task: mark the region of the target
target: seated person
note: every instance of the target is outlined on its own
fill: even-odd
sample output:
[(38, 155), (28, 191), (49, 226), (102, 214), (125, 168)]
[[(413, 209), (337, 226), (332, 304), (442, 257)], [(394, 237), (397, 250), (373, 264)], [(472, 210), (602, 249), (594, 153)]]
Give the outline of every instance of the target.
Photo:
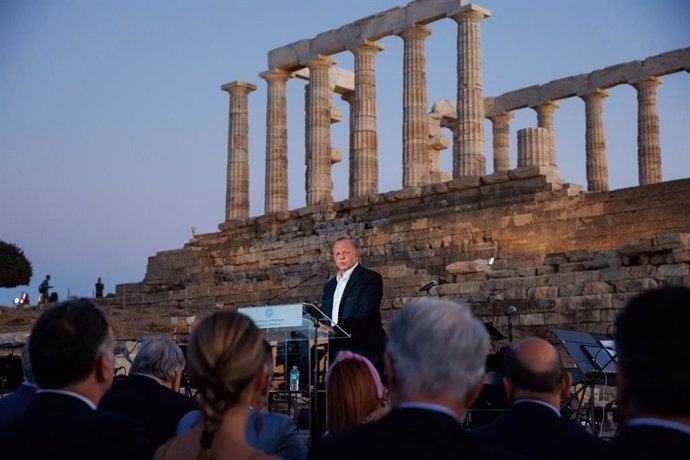
[(561, 416), (559, 410), (561, 399), (569, 396), (572, 379), (570, 374), (565, 371), (558, 351), (548, 341), (535, 337), (528, 337), (519, 342), (505, 354), (504, 367), (504, 386), (511, 406), (508, 411), (496, 420), (472, 430), (471, 434), (478, 442), (511, 450), (536, 459), (578, 459), (594, 455), (603, 450), (606, 443), (588, 432), (576, 423)]
[(153, 460), (172, 460), (196, 458), (231, 459), (248, 459), (259, 460), (276, 458), (265, 454), (248, 443), (246, 433), (249, 416), (248, 408), (265, 389), (268, 373), (263, 342), (260, 331), (248, 317), (234, 311), (220, 310), (203, 319), (193, 331), (188, 348), (188, 365), (193, 384), (198, 389), (202, 414), (200, 422), (190, 430), (172, 438), (157, 449)]
[(385, 413), (385, 393), (379, 374), (373, 365), (368, 359), (361, 355), (347, 351), (341, 351), (327, 372), (326, 379), (327, 419), (329, 432), (333, 433), (380, 417)]
[(118, 380), (103, 397), (99, 405), (99, 409), (121, 414), (136, 420), (143, 426), (155, 448), (174, 435), (177, 424), (182, 416), (198, 407), (191, 398), (179, 393), (181, 380), (185, 365), (185, 357), (179, 346), (166, 336), (152, 336), (145, 339), (134, 359), (127, 378)]
[(0, 427), (9, 423), (19, 415), (23, 413), (34, 398), (36, 391), (36, 387), (31, 366), (28, 341), (24, 345), (22, 350), (21, 359), (24, 381), (18, 389), (0, 399)]
[[(273, 357), (271, 345), (264, 339), (264, 356), (268, 371), (266, 386), (258, 395), (249, 411), (250, 413), (246, 431), (246, 436), (249, 444), (269, 454), (276, 455), (286, 460), (302, 460), (306, 458), (307, 450), (305, 443), (299, 435), (297, 428), (293, 420), (288, 415), (264, 412), (268, 397), (271, 382), (273, 378)], [(177, 427), (177, 433), (180, 434), (190, 430), (198, 421), (201, 415), (200, 411), (196, 410), (188, 413), (181, 419)]]

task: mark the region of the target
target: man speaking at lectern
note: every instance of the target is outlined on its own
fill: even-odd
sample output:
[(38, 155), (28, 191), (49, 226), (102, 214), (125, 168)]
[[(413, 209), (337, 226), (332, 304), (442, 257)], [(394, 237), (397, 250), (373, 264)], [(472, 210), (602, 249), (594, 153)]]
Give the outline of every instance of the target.
[[(334, 323), (350, 334), (351, 338), (334, 338), (329, 341), (329, 361), (332, 362), (338, 351), (347, 350), (364, 355), (373, 363), (379, 373), (383, 378), (383, 354), (385, 347), (386, 336), (382, 326), (380, 307), (383, 293), (382, 278), (379, 273), (363, 267), (359, 262), (359, 253), (353, 240), (347, 237), (341, 237), (336, 240), (332, 247), (332, 252), (338, 271), (336, 277), (327, 282), (323, 289), (322, 300), (324, 313), (332, 319)], [(331, 325), (326, 325), (329, 333), (334, 334)]]

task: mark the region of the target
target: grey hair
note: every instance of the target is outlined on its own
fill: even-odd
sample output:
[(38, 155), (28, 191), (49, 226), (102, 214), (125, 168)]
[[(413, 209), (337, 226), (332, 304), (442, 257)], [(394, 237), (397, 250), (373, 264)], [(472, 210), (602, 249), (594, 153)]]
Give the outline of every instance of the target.
[(29, 382), (33, 384), (35, 383), (31, 362), (29, 350), (30, 348), (28, 338), (24, 344), (21, 355), (21, 359), (23, 374), (24, 378)]
[(159, 378), (167, 382), (173, 381), (177, 373), (185, 368), (185, 357), (180, 347), (167, 336), (160, 335), (147, 337), (143, 342), (141, 348), (135, 357), (130, 370), (130, 374), (138, 373), (149, 374)]
[(431, 396), (451, 394), (458, 400), (463, 400), (476, 388), (485, 372), (486, 360), (490, 347), (490, 339), (485, 327), (471, 312), (467, 306), (449, 300), (425, 298), (411, 303), (394, 315), (389, 323), (389, 336), (386, 350), (392, 359), (395, 373), (404, 392), (422, 392)]

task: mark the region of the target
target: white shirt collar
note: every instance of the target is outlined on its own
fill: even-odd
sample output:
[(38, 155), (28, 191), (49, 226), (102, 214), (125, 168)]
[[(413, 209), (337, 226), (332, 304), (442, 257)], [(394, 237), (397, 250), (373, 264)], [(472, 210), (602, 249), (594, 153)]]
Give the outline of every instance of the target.
[(653, 426), (660, 427), (682, 432), (690, 436), (690, 426), (681, 423), (668, 420), (650, 417), (640, 417), (638, 418), (634, 418), (627, 422), (627, 426)]
[(97, 410), (97, 406), (93, 402), (82, 395), (71, 391), (66, 390), (54, 389), (38, 389), (36, 393), (51, 393), (64, 395), (73, 397), (78, 399), (82, 401), (89, 406), (92, 410)]
[(346, 271), (345, 271), (343, 275), (338, 274), (337, 273), (336, 278), (339, 283), (342, 280), (348, 280), (350, 276), (354, 270), (358, 265), (358, 262), (356, 262), (355, 265)]
[(444, 413), (452, 417), (461, 423), (464, 421), (449, 408), (445, 406), (437, 404), (420, 402), (404, 402), (397, 405), (397, 408), (404, 409), (421, 409)]
[(519, 399), (515, 401), (514, 400), (513, 404), (526, 403), (532, 403), (541, 405), (550, 409), (556, 413), (560, 418), (562, 416), (561, 415), (558, 409), (552, 405), (546, 402), (541, 400), (531, 399)]

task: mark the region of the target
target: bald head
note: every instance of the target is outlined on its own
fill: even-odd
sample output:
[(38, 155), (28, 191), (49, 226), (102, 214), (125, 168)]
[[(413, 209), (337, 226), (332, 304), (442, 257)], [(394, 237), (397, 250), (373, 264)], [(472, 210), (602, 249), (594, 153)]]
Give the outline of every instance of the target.
[(504, 369), (505, 376), (513, 385), (515, 392), (522, 391), (533, 393), (560, 393), (562, 389), (563, 365), (558, 351), (547, 341), (536, 337), (528, 337), (517, 343), (506, 355)]

